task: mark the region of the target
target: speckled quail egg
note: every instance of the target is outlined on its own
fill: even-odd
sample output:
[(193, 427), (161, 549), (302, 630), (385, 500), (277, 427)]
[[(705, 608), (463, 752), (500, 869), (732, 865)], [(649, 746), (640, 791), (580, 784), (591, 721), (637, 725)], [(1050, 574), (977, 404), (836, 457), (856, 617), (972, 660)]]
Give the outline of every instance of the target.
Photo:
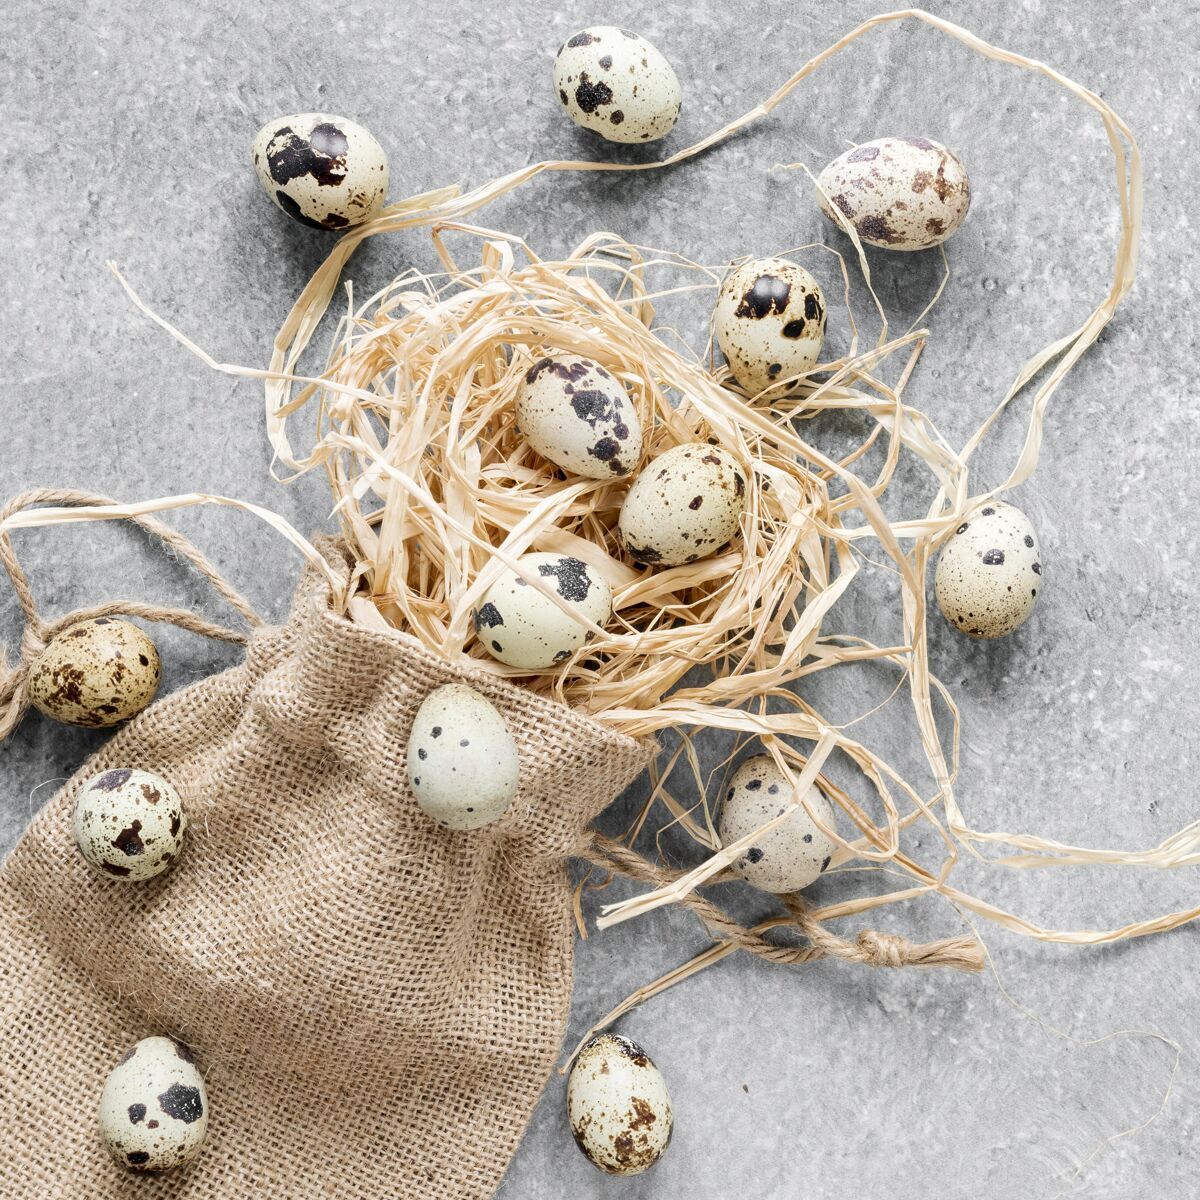
[(406, 760), (411, 789), (419, 805), (428, 816), (454, 830), (471, 830), (493, 822), (506, 812), (517, 792), (520, 756), (501, 714), (484, 696), (465, 684), (448, 684), (435, 689), (422, 702), (411, 727)]
[(970, 183), (962, 163), (954, 153), (938, 143), (922, 137), (885, 137), (858, 146), (828, 163), (817, 179), (822, 192), (821, 205), (826, 215), (837, 223), (830, 205), (836, 205), (854, 227), (863, 243), (904, 251), (915, 251), (934, 246), (948, 239), (964, 221), (971, 201)]
[(625, 1176), (639, 1175), (655, 1164), (666, 1150), (672, 1134), (673, 1116), (670, 1094), (660, 1071), (639, 1044), (613, 1033), (602, 1033), (589, 1040), (572, 1066), (567, 1089), (568, 1116), (576, 1143), (590, 1162), (606, 1173)]
[[(510, 570), (505, 569), (488, 590), (474, 616), (475, 630), (482, 645), (499, 661), (522, 670), (541, 670), (563, 662), (588, 641), (592, 632)], [(542, 576), (573, 609), (602, 628), (612, 615), (612, 591), (607, 581), (590, 565), (575, 557), (553, 553), (529, 553), (518, 560), (529, 573)]]
[(729, 272), (721, 287), (714, 314), (714, 334), (739, 386), (755, 395), (778, 381), (807, 372), (817, 363), (822, 348), (826, 319), (826, 304), (819, 284), (805, 268), (782, 258), (749, 261)]
[(207, 1134), (209, 1111), (204, 1081), (188, 1048), (172, 1038), (157, 1036), (143, 1039), (130, 1049), (109, 1075), (102, 1092), (99, 1114), (100, 1131), (104, 1142), (117, 1163), (142, 1172), (160, 1172), (191, 1162), (198, 1154)]
[[(786, 893), (803, 889), (816, 880), (828, 865), (836, 847), (803, 807), (797, 809), (791, 816), (762, 835), (731, 867), (749, 883), (771, 893)], [(726, 793), (719, 826), (721, 841), (727, 845), (753, 832), (792, 803), (796, 793), (787, 778), (768, 754), (747, 759), (737, 770)], [(827, 827), (835, 828), (834, 806), (814, 784), (804, 798)]]
[(110, 727), (139, 713), (153, 699), (161, 679), (161, 663), (153, 642), (141, 628), (118, 618), (102, 617), (73, 624), (55, 636), (31, 664), (27, 687), (31, 704), (45, 715), (68, 724), (92, 727)]
[(92, 867), (112, 877), (136, 882), (151, 879), (169, 868), (181, 852), (187, 822), (178, 792), (165, 780), (145, 770), (118, 767), (99, 774), (85, 782), (77, 794), (73, 811), (73, 833), (80, 852)]
[(1041, 587), (1041, 565), (1038, 541), (1028, 518), (1018, 509), (1001, 501), (989, 501), (964, 520), (941, 549), (935, 573), (935, 593), (940, 610), (953, 627), (975, 639), (997, 639), (1016, 630), (1031, 614)]
[(613, 26), (594, 26), (574, 34), (560, 48), (554, 64), (554, 85), (561, 105), (576, 124), (596, 132), (609, 141), (625, 143), (644, 142), (664, 137), (675, 126), (681, 107), (681, 88), (673, 68), (663, 55), (642, 36)]
[(308, 226), (338, 231), (369, 219), (382, 207), (388, 190), (389, 172), (386, 157), (378, 141), (362, 126), (346, 118), (320, 113), (306, 113), (278, 118), (261, 127), (252, 146), (253, 164), (264, 190), (282, 211)]
[(598, 364), (584, 357), (554, 352), (535, 361), (524, 376), (517, 398), (517, 425), (529, 444), (540, 454), (564, 470), (589, 478), (602, 479), (626, 476), (634, 470), (641, 455), (642, 435), (639, 416), (623, 385)]
[(690, 443), (671, 448), (648, 463), (635, 480), (625, 497), (618, 521), (619, 534), (630, 555), (640, 563), (669, 566), (689, 563), (713, 553), (736, 533), (745, 504), (747, 476), (729, 452), (705, 443)]

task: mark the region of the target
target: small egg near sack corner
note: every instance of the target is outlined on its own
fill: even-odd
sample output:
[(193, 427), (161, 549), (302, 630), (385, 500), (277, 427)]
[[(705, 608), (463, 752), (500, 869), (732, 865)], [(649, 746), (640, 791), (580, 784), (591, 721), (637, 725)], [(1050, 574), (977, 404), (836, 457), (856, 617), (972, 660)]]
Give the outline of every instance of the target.
[(140, 627), (119, 618), (102, 617), (74, 623), (56, 635), (32, 662), (28, 679), (29, 702), (44, 715), (63, 723), (87, 727), (110, 727), (136, 715), (153, 700), (161, 680), (161, 661), (152, 640)]
[[(591, 638), (591, 631), (507, 567), (487, 591), (473, 618), (479, 642), (499, 661), (524, 671), (544, 670), (567, 660)], [(529, 553), (518, 560), (522, 567), (554, 588), (567, 605), (601, 628), (612, 616), (612, 592), (608, 583), (592, 566), (573, 556), (550, 553)]]
[(730, 271), (721, 285), (713, 317), (714, 334), (738, 385), (753, 395), (763, 391), (775, 382), (807, 372), (817, 364), (822, 348), (826, 322), (826, 303), (821, 289), (815, 278), (802, 267), (785, 259), (772, 258), (748, 261)]
[(471, 830), (494, 822), (506, 812), (517, 792), (520, 766), (517, 748), (500, 712), (483, 696), (466, 684), (447, 684), (433, 690), (420, 705), (411, 728), (406, 759), (410, 785), (418, 804), (429, 817), (454, 830)]
[(939, 608), (948, 622), (961, 632), (973, 638), (986, 640), (1006, 636), (1020, 627), (1033, 611), (1041, 585), (1042, 568), (1039, 544), (1031, 523), (1019, 509), (999, 501), (989, 501), (968, 516), (942, 547), (935, 570), (935, 593)]
[(574, 34), (560, 47), (554, 63), (554, 85), (560, 104), (576, 124), (600, 134), (606, 140), (623, 143), (646, 142), (664, 137), (675, 126), (681, 107), (680, 83), (669, 62), (656, 48), (638, 34), (612, 26), (594, 26)]
[(254, 167), (263, 188), (279, 209), (307, 226), (329, 230), (341, 230), (369, 219), (383, 206), (390, 181), (386, 157), (378, 141), (362, 126), (345, 118), (318, 112), (281, 117), (262, 126), (252, 146)]
[(636, 468), (642, 453), (642, 431), (638, 413), (624, 386), (600, 365), (584, 357), (553, 351), (537, 359), (524, 374), (517, 396), (516, 413), (519, 430), (535, 451), (565, 471), (595, 479), (610, 479), (628, 475)]
[(714, 553), (737, 533), (746, 501), (746, 476), (738, 463), (727, 451), (707, 443), (688, 443), (669, 449), (649, 462), (638, 475), (624, 499), (618, 522), (619, 535), (627, 551), (635, 560), (649, 565), (674, 566), (690, 563)]
[(165, 780), (150, 772), (128, 768), (116, 768), (100, 773), (84, 783), (77, 794), (73, 809), (73, 834), (79, 851), (91, 867), (110, 877), (135, 883), (152, 879), (168, 869), (180, 856), (187, 822), (178, 792)]
[[(749, 883), (766, 891), (779, 894), (801, 890), (815, 881), (826, 868), (837, 847), (802, 806), (784, 821), (766, 832), (731, 867)], [(735, 773), (725, 797), (719, 825), (720, 840), (727, 845), (747, 835), (784, 810), (796, 798), (792, 785), (769, 754), (747, 759)], [(814, 784), (803, 797), (827, 827), (836, 827), (834, 806)]]
[(140, 1040), (109, 1074), (100, 1099), (99, 1118), (101, 1136), (112, 1157), (122, 1165), (139, 1172), (160, 1172), (186, 1164), (198, 1155), (207, 1134), (209, 1110), (204, 1081), (188, 1048), (172, 1038), (157, 1036)]
[(601, 1033), (587, 1041), (571, 1070), (567, 1090), (568, 1117), (576, 1143), (591, 1163), (608, 1174), (627, 1176), (640, 1174), (655, 1164), (668, 1147), (673, 1129), (673, 1113), (669, 1091), (660, 1070), (638, 1044), (616, 1034)]
[(970, 184), (962, 163), (954, 153), (938, 143), (922, 137), (885, 137), (859, 145), (830, 162), (818, 175), (821, 207), (827, 217), (838, 225), (832, 206), (836, 206), (853, 226), (861, 240), (874, 246), (903, 251), (917, 251), (941, 244), (955, 232), (966, 217), (971, 198)]

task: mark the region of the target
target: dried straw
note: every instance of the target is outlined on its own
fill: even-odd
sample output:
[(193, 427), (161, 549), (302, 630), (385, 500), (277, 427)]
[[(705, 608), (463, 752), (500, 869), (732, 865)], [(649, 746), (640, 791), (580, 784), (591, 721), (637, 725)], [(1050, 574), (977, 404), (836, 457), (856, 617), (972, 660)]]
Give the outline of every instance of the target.
[[(629, 843), (658, 804), (707, 851), (719, 848), (709, 812), (686, 810), (666, 785), (680, 764), (702, 774), (688, 738), (705, 727), (759, 740), (785, 771), (826, 790), (856, 832), (838, 842), (837, 864), (853, 859), (904, 873), (910, 886), (812, 909), (813, 921), (832, 921), (931, 893), (1010, 930), (1045, 941), (1091, 944), (1156, 933), (1197, 917), (1200, 907), (1135, 921), (1114, 929), (1071, 931), (1044, 928), (954, 888), (948, 880), (960, 853), (999, 843), (1020, 852), (995, 860), (1012, 867), (1118, 863), (1168, 868), (1200, 861), (1200, 822), (1147, 850), (1092, 850), (1031, 835), (973, 830), (955, 799), (959, 712), (928, 664), (926, 573), (941, 540), (979, 503), (1028, 479), (1037, 464), (1048, 402), (1133, 285), (1142, 208), (1142, 161), (1128, 126), (1099, 96), (1039, 62), (996, 48), (956, 25), (917, 9), (874, 16), (804, 65), (762, 104), (691, 147), (653, 163), (540, 162), (467, 192), (451, 187), (411, 198), (343, 236), (307, 285), (278, 333), (268, 370), (217, 363), (155, 316), (216, 369), (265, 381), (268, 431), (277, 462), (290, 473), (326, 470), (344, 532), (360, 558), (359, 591), (348, 603), (352, 617), (405, 629), (444, 656), (464, 655), (637, 737), (678, 730), (685, 741), (653, 779), (651, 799), (630, 830)], [(737, 394), (725, 373), (655, 332), (655, 304), (665, 297), (716, 289), (720, 271), (597, 233), (564, 258), (546, 262), (519, 238), (471, 225), (465, 218), (545, 171), (651, 171), (692, 158), (772, 111), (818, 67), (872, 29), (909, 18), (923, 22), (985, 57), (1041, 75), (1095, 111), (1110, 143), (1121, 227), (1109, 289), (1080, 326), (1030, 357), (977, 432), (957, 451), (903, 395), (929, 333), (918, 328), (895, 337), (872, 291), (883, 326), (876, 344), (860, 350), (856, 328), (848, 355), (756, 398)], [(648, 431), (648, 454), (697, 439), (719, 443), (748, 468), (748, 503), (739, 537), (717, 556), (686, 566), (648, 572), (625, 561), (613, 531), (625, 484), (564, 477), (529, 450), (513, 425), (518, 382), (533, 356), (551, 346), (596, 359), (627, 386)], [(471, 611), (499, 572), (530, 550), (569, 552), (589, 562), (613, 584), (615, 620), (561, 668), (528, 675), (492, 661), (473, 641)], [(913, 708), (936, 790), (925, 797), (877, 754), (822, 718), (793, 687), (816, 672), (870, 660), (896, 672)], [(326, 369), (317, 377), (298, 374), (298, 364), (332, 302), (346, 261), (365, 238), (427, 226), (444, 270), (438, 275), (406, 274), (360, 304), (349, 290)], [(828, 629), (830, 610), (855, 580), (867, 546), (895, 572), (900, 584), (901, 645), (883, 646)], [(972, 494), (970, 460), (1006, 407), (1036, 379), (1024, 445), (1001, 487)], [(874, 430), (851, 454), (832, 460), (800, 436), (795, 419), (831, 410), (859, 412)], [(891, 522), (880, 505), (904, 452), (927, 467), (939, 489), (925, 514)], [(604, 911), (604, 926), (686, 897), (738, 852), (733, 846), (691, 874)], [(870, 812), (820, 771), (835, 750), (856, 765), (874, 793)], [(944, 853), (935, 869), (920, 865), (905, 848), (906, 834), (919, 821), (937, 831)], [(479, 265), (461, 266), (446, 244), (448, 232), (478, 240)], [(314, 421), (310, 449), (294, 450), (288, 424), (304, 409)], [(868, 450), (883, 442), (884, 463), (872, 480), (857, 474)], [(844, 224), (869, 289), (869, 264), (854, 229)], [(951, 718), (947, 746), (936, 728), (935, 697)], [(538, 576), (527, 582), (561, 604)]]

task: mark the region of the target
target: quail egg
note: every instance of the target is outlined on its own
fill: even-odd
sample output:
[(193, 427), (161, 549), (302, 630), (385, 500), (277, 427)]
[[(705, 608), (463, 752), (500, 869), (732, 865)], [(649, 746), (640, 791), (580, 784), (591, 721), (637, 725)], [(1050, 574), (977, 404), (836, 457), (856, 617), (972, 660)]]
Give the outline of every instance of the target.
[[(763, 834), (731, 867), (746, 881), (763, 890), (774, 893), (788, 893), (808, 887), (827, 868), (836, 847), (803, 807), (797, 809), (789, 818)], [(729, 844), (753, 832), (793, 802), (795, 794), (791, 783), (768, 754), (747, 759), (735, 773), (725, 797), (719, 827), (722, 843)], [(804, 798), (827, 827), (835, 828), (834, 806), (814, 784)]]
[(830, 162), (818, 176), (822, 210), (837, 224), (831, 205), (835, 205), (854, 227), (863, 243), (904, 251), (917, 251), (940, 244), (955, 232), (966, 217), (971, 198), (970, 184), (962, 163), (954, 153), (938, 143), (922, 137), (885, 137), (859, 145)]
[[(473, 616), (477, 638), (494, 658), (521, 670), (542, 670), (567, 660), (590, 638), (592, 632), (507, 568), (490, 588)], [(529, 553), (519, 560), (523, 567), (545, 579), (570, 606), (602, 628), (612, 616), (612, 591), (607, 581), (590, 565), (575, 557), (552, 553)]]
[(388, 190), (389, 172), (386, 157), (378, 141), (360, 125), (346, 118), (319, 113), (307, 113), (278, 118), (261, 127), (251, 148), (256, 173), (266, 193), (282, 211), (310, 227), (339, 231), (369, 219), (382, 207)]
[(153, 642), (140, 627), (118, 618), (102, 617), (75, 623), (56, 635), (32, 663), (27, 686), (30, 703), (43, 714), (66, 724), (105, 728), (126, 720), (142, 710), (153, 699), (161, 679), (161, 663)]
[(466, 684), (447, 684), (432, 691), (420, 705), (411, 728), (406, 759), (410, 785), (418, 804), (428, 816), (454, 830), (471, 830), (494, 822), (506, 812), (517, 792), (519, 772), (518, 750), (500, 712), (488, 700)]
[(639, 416), (623, 385), (596, 362), (575, 355), (553, 353), (540, 358), (526, 371), (517, 399), (517, 424), (530, 445), (540, 454), (564, 470), (589, 478), (604, 479), (628, 475), (637, 466), (643, 444)]
[(668, 566), (689, 563), (712, 554), (736, 534), (746, 501), (746, 477), (742, 468), (728, 452), (706, 443), (688, 443), (667, 450), (644, 466), (626, 495), (618, 520), (620, 538), (631, 556), (641, 563)]
[(594, 131), (609, 141), (627, 143), (646, 142), (664, 137), (677, 122), (681, 106), (681, 88), (675, 73), (667, 59), (642, 36), (613, 26), (594, 26), (576, 33), (560, 47), (554, 66), (554, 85), (561, 105), (576, 124)]
[(737, 383), (750, 394), (758, 394), (777, 381), (808, 372), (817, 362), (822, 348), (826, 319), (825, 299), (818, 283), (806, 269), (784, 259), (774, 258), (746, 262), (729, 273), (721, 286), (714, 314), (714, 333)]
[(1030, 616), (1041, 588), (1042, 568), (1038, 540), (1028, 519), (1019, 509), (999, 501), (989, 501), (965, 519), (941, 549), (935, 572), (935, 595), (941, 612), (953, 627), (975, 639), (995, 639), (1013, 632)]
[(138, 1172), (162, 1172), (194, 1160), (206, 1137), (209, 1114), (205, 1084), (188, 1048), (172, 1038), (157, 1036), (140, 1040), (109, 1074), (101, 1096), (99, 1115), (100, 1130), (104, 1143), (117, 1162)]
[(591, 1163), (606, 1173), (624, 1176), (638, 1175), (653, 1166), (666, 1150), (672, 1134), (673, 1116), (670, 1095), (661, 1072), (641, 1047), (627, 1038), (603, 1032), (589, 1040), (572, 1066), (567, 1089), (568, 1116), (576, 1143)]
[(138, 882), (150, 879), (166, 871), (180, 855), (187, 822), (179, 795), (169, 782), (147, 771), (129, 768), (113, 768), (91, 778), (78, 790), (73, 810), (73, 832), (79, 851), (93, 868), (115, 878)]

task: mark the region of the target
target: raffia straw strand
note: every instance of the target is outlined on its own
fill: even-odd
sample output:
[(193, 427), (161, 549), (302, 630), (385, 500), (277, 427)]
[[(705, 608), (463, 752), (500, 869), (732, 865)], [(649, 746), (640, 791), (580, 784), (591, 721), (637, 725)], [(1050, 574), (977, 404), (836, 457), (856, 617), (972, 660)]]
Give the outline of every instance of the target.
[[(829, 724), (787, 689), (804, 675), (873, 654), (906, 681), (935, 790), (923, 796), (878, 755), (838, 729), (836, 748), (859, 769), (876, 792), (876, 813), (836, 796), (858, 833), (838, 842), (839, 854), (891, 862), (913, 877), (913, 887), (882, 897), (862, 896), (838, 906), (841, 916), (935, 892), (1015, 932), (1049, 941), (1088, 944), (1157, 932), (1196, 918), (1191, 908), (1103, 929), (1052, 930), (959, 892), (947, 881), (959, 855), (1004, 842), (1020, 853), (993, 861), (1017, 868), (1114, 862), (1163, 869), (1191, 863), (1200, 841), (1190, 828), (1147, 850), (1093, 850), (1027, 834), (977, 831), (967, 822), (955, 794), (960, 720), (951, 694), (929, 669), (925, 580), (934, 553), (965, 515), (1000, 491), (1024, 482), (1037, 464), (1049, 401), (1126, 297), (1134, 277), (1142, 212), (1142, 163), (1129, 127), (1102, 98), (1043, 63), (990, 45), (956, 24), (910, 8), (870, 18), (803, 65), (761, 104), (711, 135), (659, 162), (635, 164), (562, 161), (536, 163), (465, 192), (452, 188), (408, 199), (343, 237), (308, 283), (279, 330), (267, 370), (218, 363), (159, 317), (155, 319), (218, 370), (264, 381), (268, 431), (278, 463), (289, 471), (326, 470), (344, 533), (361, 558), (364, 590), (385, 620), (445, 654), (467, 653), (480, 666), (578, 708), (632, 736), (712, 728), (759, 739), (791, 769), (804, 759), (789, 743), (816, 740)], [(753, 402), (653, 328), (656, 299), (714, 287), (723, 270), (597, 233), (557, 262), (543, 260), (519, 238), (465, 221), (490, 202), (547, 171), (653, 171), (694, 157), (772, 111), (815, 70), (872, 29), (911, 17), (989, 59), (1039, 75), (1098, 115), (1110, 147), (1121, 227), (1107, 291), (1081, 323), (1026, 359), (994, 411), (958, 451), (902, 395), (914, 358), (891, 386), (884, 377), (890, 356), (914, 353), (929, 331), (889, 337), (886, 310), (870, 287), (869, 264), (856, 230), (845, 228), (882, 321), (878, 345), (861, 353), (851, 312), (852, 354)], [(687, 567), (632, 575), (612, 531), (621, 485), (564, 483), (528, 450), (512, 428), (511, 408), (525, 361), (550, 345), (599, 360), (626, 384), (644, 422), (649, 456), (684, 441), (712, 438), (750, 468), (746, 518), (730, 550)], [(578, 554), (608, 578), (617, 596), (614, 625), (555, 672), (528, 676), (496, 663), (471, 641), (471, 606), (508, 560), (538, 548)], [(296, 366), (327, 312), (350, 254), (368, 237), (429, 226), (445, 275), (410, 272), (362, 303), (349, 292), (325, 372), (318, 377), (297, 375)], [(844, 641), (827, 627), (835, 604), (854, 582), (869, 540), (900, 586), (901, 651), (890, 653)], [(886, 458), (874, 481), (856, 475), (866, 443), (837, 461), (802, 437), (793, 418), (857, 409), (887, 441)], [(971, 458), (1003, 411), (1028, 387), (1034, 388), (1024, 443), (1001, 488), (972, 493)], [(880, 503), (904, 449), (929, 467), (938, 492), (924, 514), (891, 520)], [(946, 853), (936, 869), (924, 868), (903, 852), (899, 836), (916, 821), (930, 822)], [(304, 454), (293, 449), (286, 425), (310, 405), (316, 438)], [(445, 241), (447, 231), (481, 242), (478, 267), (460, 267)], [(732, 714), (769, 696), (778, 709), (752, 720)], [(691, 272), (699, 284), (656, 283), (662, 272)], [(950, 729), (946, 746), (933, 710), (940, 700)], [(675, 820), (683, 808), (656, 787)], [(694, 684), (696, 666), (712, 672), (708, 683)], [(695, 758), (684, 756), (701, 786)]]

